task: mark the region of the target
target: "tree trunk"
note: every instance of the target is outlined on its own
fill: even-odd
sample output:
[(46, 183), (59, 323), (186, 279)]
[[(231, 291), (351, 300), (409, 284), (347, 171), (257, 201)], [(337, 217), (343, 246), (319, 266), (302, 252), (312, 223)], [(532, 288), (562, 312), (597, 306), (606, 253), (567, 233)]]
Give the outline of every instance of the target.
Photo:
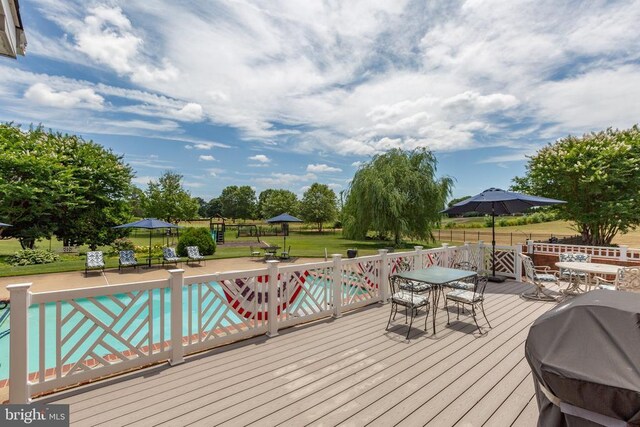
[(20, 246), (21, 244), (22, 249), (34, 249), (35, 243), (35, 239), (33, 238), (19, 238)]

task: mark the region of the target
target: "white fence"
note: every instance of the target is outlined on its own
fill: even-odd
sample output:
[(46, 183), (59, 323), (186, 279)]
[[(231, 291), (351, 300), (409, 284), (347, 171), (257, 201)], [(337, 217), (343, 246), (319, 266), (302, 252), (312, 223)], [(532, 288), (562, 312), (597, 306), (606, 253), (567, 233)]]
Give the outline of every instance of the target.
[(548, 254), (551, 255), (569, 252), (583, 253), (590, 254), (594, 257), (619, 261), (640, 261), (640, 249), (629, 248), (625, 245), (621, 245), (617, 247), (608, 247), (590, 246), (574, 245), (543, 243), (527, 241), (527, 249), (528, 253)]
[[(279, 329), (329, 316), (340, 317), (343, 311), (389, 300), (388, 278), (401, 262), (409, 263), (414, 270), (435, 265), (449, 267), (461, 261), (469, 261), (488, 270), (491, 257), (491, 246), (480, 244), (422, 250), (419, 246), (414, 251), (389, 254), (381, 249), (377, 255), (348, 259), (334, 254), (332, 261), (282, 266), (276, 261), (267, 261), (267, 268), (213, 274), (184, 278), (182, 269), (169, 270), (169, 279), (118, 285), (48, 292), (32, 293), (29, 284), (10, 285), (11, 314), (10, 321), (10, 403), (26, 403), (34, 395), (164, 361), (173, 365), (183, 362), (185, 355), (261, 334), (276, 336)], [(519, 246), (498, 246), (496, 253), (496, 269), (500, 274), (520, 279)], [(37, 361), (29, 360), (29, 354), (37, 355)]]

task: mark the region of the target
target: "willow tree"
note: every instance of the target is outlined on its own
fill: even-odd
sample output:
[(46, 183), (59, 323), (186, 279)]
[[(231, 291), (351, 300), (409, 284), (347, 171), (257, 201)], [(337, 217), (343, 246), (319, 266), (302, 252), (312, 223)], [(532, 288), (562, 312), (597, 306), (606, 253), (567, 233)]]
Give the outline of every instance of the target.
[(437, 226), (441, 218), (440, 210), (444, 209), (445, 203), (451, 192), (452, 181), (449, 177), (436, 178), (437, 161), (433, 153), (426, 149), (422, 148), (411, 151), (395, 149), (373, 157), (371, 161), (363, 165), (356, 173), (348, 190), (344, 210), (344, 236), (353, 239), (363, 239), (370, 230), (384, 236), (393, 236), (395, 244), (399, 244), (403, 237), (433, 240), (432, 229)]
[(640, 186), (640, 129), (637, 125), (625, 130), (608, 130), (583, 135), (582, 137), (568, 136), (544, 147), (528, 160), (526, 176), (515, 178), (512, 189), (538, 195), (562, 199), (568, 203), (557, 207), (558, 218), (572, 222), (575, 230), (581, 234), (584, 243), (597, 246), (609, 245), (618, 233), (625, 233), (640, 225), (640, 198), (637, 193)]

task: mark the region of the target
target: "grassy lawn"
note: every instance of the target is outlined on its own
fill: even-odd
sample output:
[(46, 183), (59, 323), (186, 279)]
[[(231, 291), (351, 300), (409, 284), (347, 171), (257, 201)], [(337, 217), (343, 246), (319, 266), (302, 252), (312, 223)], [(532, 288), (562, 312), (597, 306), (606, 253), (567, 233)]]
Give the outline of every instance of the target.
[[(391, 242), (370, 240), (362, 241), (349, 240), (342, 237), (341, 230), (319, 233), (315, 231), (300, 231), (292, 232), (287, 238), (287, 247), (291, 246), (291, 257), (313, 257), (324, 258), (326, 248), (328, 254), (340, 253), (345, 257), (347, 249), (357, 248), (359, 255), (377, 254), (377, 250), (391, 246)], [(56, 240), (46, 240), (38, 242), (37, 247), (52, 250), (60, 255), (61, 260), (55, 263), (29, 266), (11, 266), (6, 259), (21, 247), (16, 239), (0, 240), (0, 277), (83, 270), (85, 263), (85, 254), (89, 247), (79, 247), (79, 254), (61, 254), (63, 244)], [(218, 246), (215, 254), (207, 259), (220, 259), (250, 256), (250, 245), (258, 246), (257, 238), (253, 237), (242, 237), (238, 238), (236, 230), (227, 230), (225, 237), (226, 242), (230, 244)], [(141, 231), (129, 236), (135, 245), (149, 246), (149, 235), (147, 231)], [(110, 255), (111, 247), (101, 247), (105, 255), (106, 268), (117, 268), (118, 264), (117, 255)], [(282, 247), (284, 242), (282, 236), (268, 236), (260, 238), (264, 242)], [(160, 233), (155, 233), (152, 238), (152, 244), (161, 243), (166, 243), (166, 238)], [(427, 243), (411, 242), (405, 245), (409, 248), (419, 244), (429, 247)], [(242, 242), (247, 246), (235, 246), (231, 244)], [(138, 259), (141, 263), (143, 254), (138, 254)], [(177, 243), (175, 236), (172, 243)]]

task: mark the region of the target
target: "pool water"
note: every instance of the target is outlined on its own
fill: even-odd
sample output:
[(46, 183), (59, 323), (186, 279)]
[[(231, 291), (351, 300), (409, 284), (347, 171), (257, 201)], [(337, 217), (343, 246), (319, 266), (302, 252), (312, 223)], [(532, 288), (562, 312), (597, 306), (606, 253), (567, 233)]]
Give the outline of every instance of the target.
[[(83, 313), (77, 312), (62, 326), (62, 336), (77, 328), (69, 340), (62, 345), (63, 365), (78, 361), (104, 332), (102, 328), (96, 328), (93, 321), (87, 319)], [(144, 323), (148, 315), (148, 292), (144, 291), (142, 296), (112, 328), (135, 345), (147, 345), (148, 328)], [(202, 325), (207, 325), (206, 329), (225, 327), (240, 323), (240, 318), (232, 311), (220, 307), (226, 299), (221, 286), (215, 282), (210, 282), (214, 291), (205, 297), (205, 289), (202, 290), (203, 299), (202, 308), (207, 310), (202, 314)], [(160, 307), (161, 292), (164, 292), (164, 341), (170, 340), (171, 316), (170, 289), (154, 289), (152, 293), (152, 310), (153, 314), (152, 329), (153, 343), (159, 343), (161, 338)], [(190, 286), (183, 289), (183, 337), (198, 333), (198, 297), (197, 286)], [(114, 321), (108, 311), (119, 314), (122, 310), (118, 304), (107, 296), (95, 298), (98, 305), (86, 299), (74, 300), (78, 305), (103, 323), (109, 325)], [(47, 303), (45, 307), (45, 344), (45, 368), (55, 367), (56, 363), (55, 340), (56, 332), (56, 303)], [(29, 373), (38, 371), (40, 350), (39, 327), (39, 305), (34, 305), (29, 308), (29, 350), (28, 361)], [(128, 349), (126, 345), (109, 334), (103, 337), (104, 345), (97, 346), (92, 351), (101, 356)], [(0, 339), (0, 379), (9, 378), (9, 336)], [(329, 292), (325, 292), (327, 285), (325, 280), (307, 280), (306, 290), (318, 301), (329, 298)], [(315, 304), (306, 292), (301, 292), (295, 302), (291, 305), (290, 310), (311, 313)], [(74, 308), (70, 304), (64, 301), (61, 305), (61, 316), (63, 320)], [(192, 292), (192, 327), (189, 331), (188, 314), (188, 292)], [(120, 294), (112, 296), (126, 305), (131, 301), (130, 295)], [(133, 292), (133, 298), (139, 293)], [(325, 305), (330, 301), (322, 301)], [(212, 315), (213, 319), (207, 324)]]

